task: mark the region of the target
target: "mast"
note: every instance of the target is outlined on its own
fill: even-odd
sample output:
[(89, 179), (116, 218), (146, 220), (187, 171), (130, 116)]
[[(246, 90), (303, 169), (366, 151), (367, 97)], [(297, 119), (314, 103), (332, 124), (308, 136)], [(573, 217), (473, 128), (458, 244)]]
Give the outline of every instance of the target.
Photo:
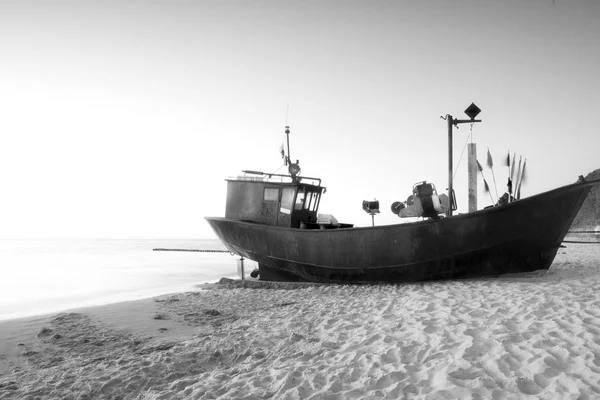
[(448, 191), (449, 205), (445, 216), (452, 216), (453, 209), (455, 206), (453, 199), (453, 171), (452, 148), (453, 126), (459, 124), (481, 122), (481, 120), (475, 120), (475, 117), (482, 111), (473, 103), (463, 112), (472, 119), (464, 120), (454, 119), (450, 114), (446, 114), (446, 118), (442, 117), (442, 119), (446, 119), (448, 124)]
[(289, 126), (286, 125), (285, 130), (287, 146), (287, 155), (285, 158), (285, 163), (288, 167), (288, 171), (294, 183), (299, 182), (298, 174), (300, 173), (301, 169), (299, 165), (299, 160), (296, 160), (296, 163), (291, 163), (289, 138), (290, 130)]
[(453, 125), (453, 117), (449, 114), (447, 115), (448, 129), (448, 197), (449, 199), (448, 208), (446, 212), (446, 216), (452, 216), (453, 204), (453, 142), (452, 138), (453, 132), (452, 133)]

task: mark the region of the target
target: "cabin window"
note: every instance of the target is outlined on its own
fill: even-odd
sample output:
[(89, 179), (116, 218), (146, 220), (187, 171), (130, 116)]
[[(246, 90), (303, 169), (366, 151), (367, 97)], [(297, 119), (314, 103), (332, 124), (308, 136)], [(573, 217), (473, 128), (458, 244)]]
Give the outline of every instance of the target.
[(319, 206), (321, 193), (315, 193), (315, 198), (313, 206), (313, 211), (318, 209)]
[(304, 204), (304, 208), (305, 210), (309, 210), (310, 208), (310, 204), (312, 200), (313, 193), (312, 192), (308, 192), (306, 196), (305, 202)]
[(280, 211), (287, 214), (291, 213), (291, 212), (293, 205), (295, 190), (294, 188), (283, 188), (282, 190), (281, 201), (281, 207)]
[(306, 193), (304, 188), (303, 188), (299, 190), (296, 198), (295, 209), (296, 210), (301, 210), (303, 207), (305, 200)]
[(264, 191), (264, 201), (278, 201), (279, 193), (279, 189), (277, 188), (265, 188)]
[(311, 211), (311, 212), (316, 210), (317, 208), (319, 194), (316, 192), (312, 192), (308, 193), (307, 198), (305, 202), (305, 209)]
[(315, 201), (315, 197), (316, 193), (312, 192), (309, 192), (306, 199), (304, 208), (307, 210), (314, 211), (312, 208)]

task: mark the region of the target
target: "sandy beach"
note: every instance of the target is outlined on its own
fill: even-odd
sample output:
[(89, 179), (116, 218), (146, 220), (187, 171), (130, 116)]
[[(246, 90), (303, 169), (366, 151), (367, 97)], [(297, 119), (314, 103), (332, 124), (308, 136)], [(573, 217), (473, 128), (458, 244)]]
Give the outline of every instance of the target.
[(551, 270), (491, 278), (393, 285), (254, 285), (237, 281), (200, 287), (197, 292), (179, 293), (150, 299), (78, 310), (55, 315), (0, 322), (0, 399), (365, 399), (503, 399), (530, 398), (591, 399), (600, 397), (600, 245), (571, 244), (560, 250)]

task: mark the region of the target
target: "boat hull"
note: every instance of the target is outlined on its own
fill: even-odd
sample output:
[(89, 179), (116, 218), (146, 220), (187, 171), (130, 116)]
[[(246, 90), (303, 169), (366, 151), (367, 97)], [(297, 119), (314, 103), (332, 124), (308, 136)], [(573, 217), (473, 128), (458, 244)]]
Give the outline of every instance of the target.
[(205, 218), (230, 252), (258, 262), (261, 280), (332, 282), (401, 282), (446, 279), (532, 271), (549, 268), (564, 237), (593, 184), (599, 181), (580, 182), (501, 206), (441, 219), (374, 227), (313, 230), (278, 227), (223, 218)]

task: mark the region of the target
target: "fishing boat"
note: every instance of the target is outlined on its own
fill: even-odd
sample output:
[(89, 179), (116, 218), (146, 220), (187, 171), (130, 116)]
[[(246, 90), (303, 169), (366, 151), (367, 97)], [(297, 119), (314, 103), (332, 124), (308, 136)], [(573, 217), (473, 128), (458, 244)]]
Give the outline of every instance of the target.
[[(245, 175), (227, 180), (227, 195), (225, 217), (205, 217), (212, 229), (230, 252), (256, 262), (258, 267), (251, 275), (265, 281), (300, 281), (350, 283), (375, 282), (404, 282), (486, 276), (542, 270), (550, 267), (561, 244), (588, 193), (600, 180), (586, 181), (581, 175), (575, 183), (525, 198), (516, 199), (509, 193), (509, 200), (481, 210), (455, 215), (456, 202), (452, 185), (452, 128), (461, 123), (474, 123), (479, 110), (473, 103), (465, 112), (471, 117), (462, 121), (446, 114), (448, 125), (449, 159), (448, 193), (438, 194), (434, 184), (425, 182), (415, 183), (410, 201), (402, 204), (394, 203), (392, 210), (401, 216), (419, 217), (412, 222), (378, 226), (360, 227), (338, 222), (333, 216), (318, 214), (320, 199), (326, 193), (320, 179), (301, 176), (298, 162), (289, 164), (288, 174), (265, 173), (258, 171), (243, 171)], [(363, 209), (372, 215), (380, 211), (377, 202), (363, 202)], [(287, 157), (289, 161), (289, 135)]]

